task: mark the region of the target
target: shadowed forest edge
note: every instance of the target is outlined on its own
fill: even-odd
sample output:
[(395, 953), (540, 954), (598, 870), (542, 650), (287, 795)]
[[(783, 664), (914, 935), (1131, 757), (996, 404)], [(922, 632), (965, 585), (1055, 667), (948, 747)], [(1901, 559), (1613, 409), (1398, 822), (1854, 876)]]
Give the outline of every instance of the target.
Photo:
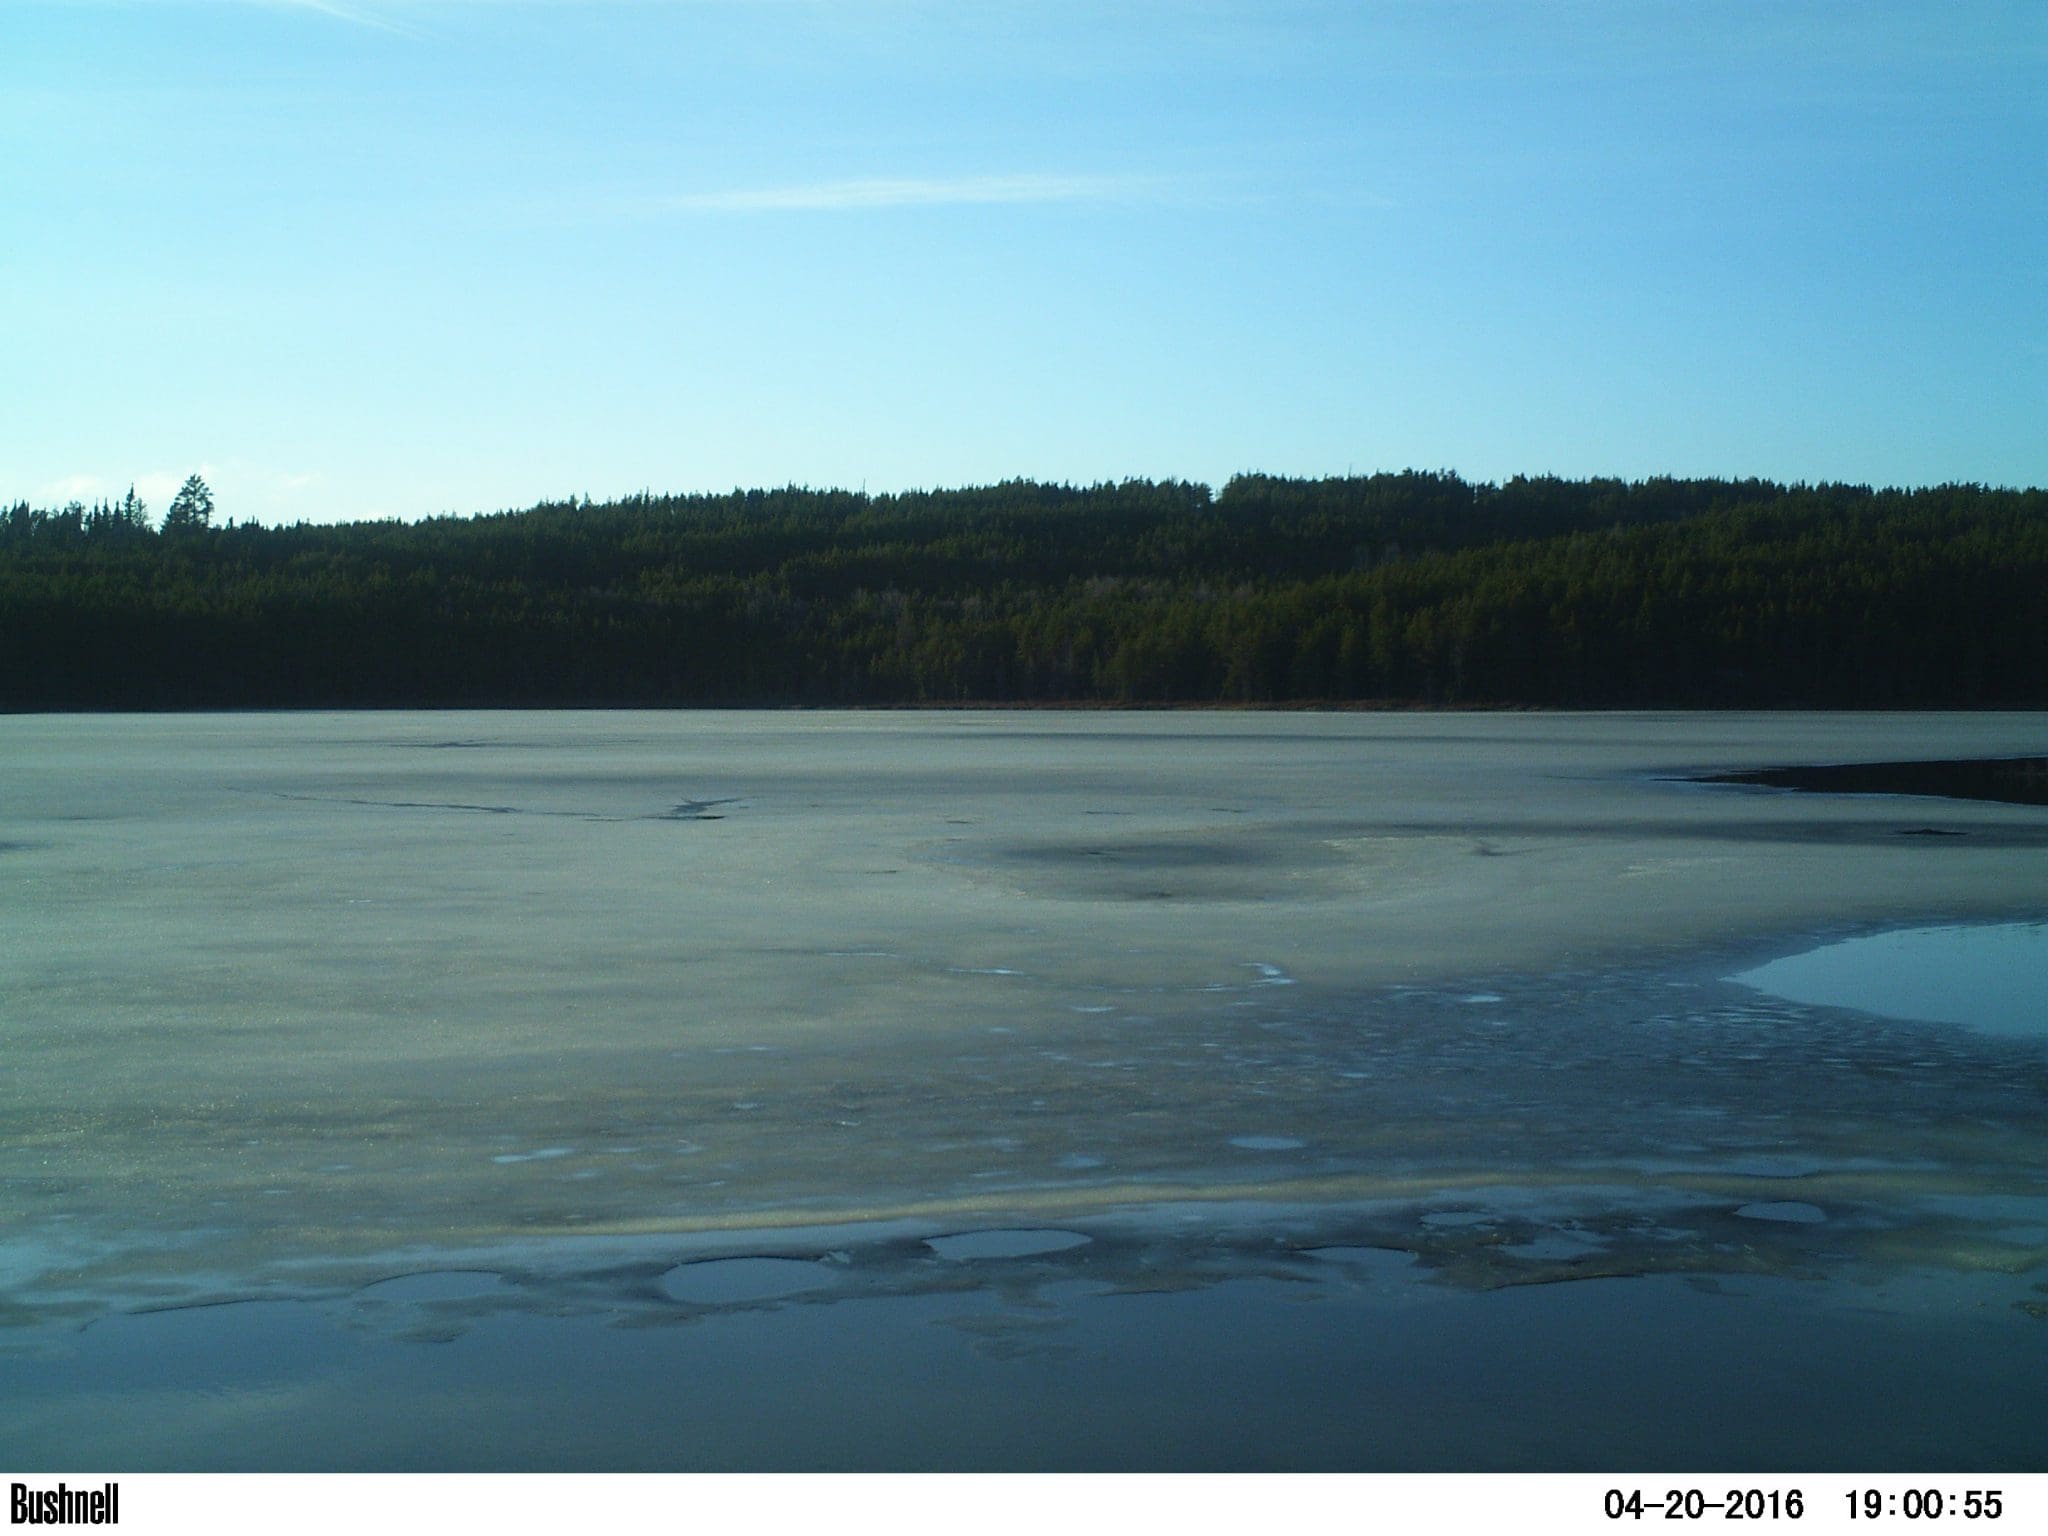
[(211, 493), (191, 479), (158, 528), (142, 504), (0, 509), (0, 709), (132, 708), (1037, 703), (1387, 703), (1658, 707), (2038, 706), (2048, 702), (2048, 492), (1955, 485), (1910, 491), (1711, 480), (1513, 480), (1498, 486), (1415, 471), (1310, 481), (1244, 474), (1222, 487), (1140, 480), (1082, 488), (1034, 483), (889, 495), (799, 489), (557, 502), (490, 516), (324, 526), (215, 525)]

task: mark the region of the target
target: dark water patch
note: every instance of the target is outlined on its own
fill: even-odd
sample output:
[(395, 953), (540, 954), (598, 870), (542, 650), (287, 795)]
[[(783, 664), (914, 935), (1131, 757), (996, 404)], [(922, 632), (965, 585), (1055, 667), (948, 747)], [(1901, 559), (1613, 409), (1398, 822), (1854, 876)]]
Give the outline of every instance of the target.
[[(1326, 838), (1446, 837), (1462, 840), (1475, 858), (1501, 855), (1491, 841), (1565, 841), (1578, 846), (1702, 840), (1735, 845), (1788, 844), (1828, 847), (1895, 847), (1903, 834), (1921, 837), (1970, 849), (2048, 848), (2048, 821), (2031, 825), (1957, 806), (1953, 824), (1938, 828), (1916, 819), (1777, 818), (1715, 819), (1700, 814), (1681, 817), (1616, 815), (1595, 822), (1539, 816), (1457, 823), (1414, 820), (1395, 823), (1317, 822), (1313, 829)], [(1701, 783), (1701, 779), (1666, 780), (1670, 782)]]
[(1101, 866), (1129, 865), (1172, 870), (1212, 870), (1271, 866), (1281, 861), (1275, 853), (1255, 846), (1212, 842), (1155, 840), (1112, 843), (1057, 844), (1014, 850), (1010, 856), (1021, 862), (1041, 862), (1055, 865), (1091, 863)]
[(960, 1470), (1646, 1470), (1678, 1464), (1706, 1470), (2048, 1470), (2038, 1427), (2048, 1408), (2032, 1294), (2005, 1277), (1968, 1277), (1936, 1293), (1743, 1277), (1706, 1288), (1672, 1276), (1470, 1292), (1389, 1272), (1361, 1285), (1340, 1260), (1280, 1279), (1246, 1275), (1197, 1290), (1107, 1293), (1088, 1286), (1050, 1286), (1024, 1308), (1007, 1292), (893, 1296), (709, 1315), (690, 1328), (618, 1330), (593, 1317), (497, 1314), (434, 1348), (353, 1327), (309, 1304), (130, 1318), (65, 1339), (58, 1354), (16, 1362), (0, 1410), (0, 1440), (26, 1465), (121, 1465), (136, 1470)]
[(1318, 895), (1328, 888), (1344, 859), (1324, 842), (1296, 835), (1234, 833), (1138, 839), (1101, 839), (1020, 843), (995, 848), (980, 857), (1031, 894), (1057, 899), (1108, 900), (1259, 901), (1283, 891), (1292, 896)]
[(1546, 1264), (1570, 1264), (1602, 1254), (1607, 1250), (1608, 1244), (1596, 1236), (1569, 1230), (1556, 1230), (1542, 1233), (1520, 1242), (1503, 1244), (1500, 1251), (1516, 1259)]
[[(1697, 776), (1694, 782), (1749, 785), (1835, 794), (1910, 795), (2048, 806), (2048, 757), (2033, 756), (2016, 758), (1798, 766)], [(1939, 829), (1912, 829), (1918, 835), (1939, 834)]]
[[(1003, 728), (934, 730), (924, 735), (923, 740), (984, 742), (1002, 740), (1032, 743), (1065, 750), (1075, 743), (1141, 746), (1161, 744), (1184, 744), (1208, 747), (1247, 745), (1262, 747), (1268, 744), (1298, 746), (1345, 747), (1348, 738), (1338, 732), (1294, 732), (1259, 730), (1160, 730), (1098, 729), (1084, 723), (1079, 729), (1068, 731), (1032, 728)], [(1482, 738), (1452, 737), (1400, 738), (1403, 746), (1412, 740), (1438, 740), (1462, 747)]]
[[(940, 1326), (952, 1328), (969, 1337), (975, 1354), (996, 1361), (1055, 1360), (1073, 1355), (1073, 1347), (1062, 1338), (1073, 1326), (1073, 1315), (1063, 1306), (1069, 1287), (1049, 1287), (1033, 1299), (1031, 1310), (988, 1311), (978, 1296), (967, 1298), (971, 1309), (935, 1320)], [(1072, 1293), (1085, 1297), (1086, 1291)]]
[(1500, 1219), (1492, 1213), (1475, 1210), (1447, 1210), (1426, 1213), (1421, 1218), (1421, 1224), (1426, 1228), (1446, 1230), (1493, 1225)]
[(759, 1256), (694, 1261), (673, 1267), (661, 1278), (661, 1290), (673, 1299), (703, 1305), (738, 1304), (776, 1300), (831, 1288), (840, 1280), (839, 1272), (821, 1261)]
[(1416, 1273), (1416, 1255), (1404, 1249), (1356, 1245), (1325, 1245), (1301, 1250), (1302, 1257), (1341, 1267), (1348, 1274), (1406, 1278), (1413, 1279)]
[(743, 803), (741, 796), (704, 800), (684, 800), (676, 803), (666, 812), (644, 819), (663, 820), (723, 820), (725, 813), (715, 811), (716, 807)]
[(715, 811), (714, 807), (742, 803), (741, 797), (679, 801), (663, 812), (623, 815), (580, 810), (554, 809), (474, 802), (386, 799), (273, 791), (272, 798), (385, 809), (419, 810), (507, 816), (526, 816), (565, 819), (596, 823), (617, 823), (647, 821), (713, 821), (725, 819), (726, 813)]

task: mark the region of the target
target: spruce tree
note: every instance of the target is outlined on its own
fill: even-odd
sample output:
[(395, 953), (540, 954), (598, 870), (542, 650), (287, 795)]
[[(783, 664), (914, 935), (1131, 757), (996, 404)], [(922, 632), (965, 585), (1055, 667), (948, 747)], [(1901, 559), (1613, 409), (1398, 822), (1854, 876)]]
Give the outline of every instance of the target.
[(214, 508), (213, 496), (203, 479), (195, 472), (185, 482), (170, 504), (163, 523), (163, 532), (175, 532), (209, 528)]

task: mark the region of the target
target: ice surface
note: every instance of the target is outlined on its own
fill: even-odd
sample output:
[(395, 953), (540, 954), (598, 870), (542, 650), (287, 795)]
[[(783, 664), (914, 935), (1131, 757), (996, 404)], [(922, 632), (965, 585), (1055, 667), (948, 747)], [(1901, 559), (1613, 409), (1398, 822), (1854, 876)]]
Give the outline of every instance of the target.
[(948, 1234), (927, 1239), (927, 1246), (941, 1258), (955, 1260), (996, 1259), (1031, 1256), (1064, 1251), (1088, 1244), (1092, 1240), (1084, 1233), (1046, 1229), (995, 1229)]
[[(658, 1239), (822, 1223), (913, 1222), (923, 1234), (1030, 1228), (1152, 1202), (1387, 1207), (1386, 1240), (1452, 1270), (1542, 1229), (1422, 1225), (1478, 1187), (1621, 1189), (1647, 1216), (1564, 1208), (1552, 1223), (1599, 1215), (1604, 1263), (1706, 1267), (1780, 1236), (1728, 1213), (1766, 1196), (1824, 1206), (1829, 1228), (1899, 1256), (1960, 1250), (1968, 1219), (1923, 1202), (2037, 1195), (2048, 1077), (2041, 1046), (1783, 1002), (1716, 979), (1827, 937), (1910, 924), (2041, 921), (2048, 825), (2035, 807), (1767, 793), (1679, 781), (1717, 768), (2038, 752), (2043, 716), (585, 713), (12, 717), (0, 733), (1, 1217), (11, 1306), (127, 1305), (247, 1278), (363, 1273), (379, 1256), (608, 1234)], [(1242, 1139), (1284, 1135), (1304, 1152), (1248, 1157)]]
[(357, 1294), (364, 1298), (381, 1301), (426, 1302), (468, 1300), (493, 1295), (502, 1290), (505, 1282), (502, 1276), (486, 1271), (439, 1271), (399, 1275), (364, 1286)]
[(1817, 1206), (1803, 1202), (1771, 1201), (1746, 1204), (1738, 1208), (1735, 1213), (1739, 1217), (1752, 1220), (1800, 1224), (1819, 1224), (1827, 1219), (1826, 1212)]

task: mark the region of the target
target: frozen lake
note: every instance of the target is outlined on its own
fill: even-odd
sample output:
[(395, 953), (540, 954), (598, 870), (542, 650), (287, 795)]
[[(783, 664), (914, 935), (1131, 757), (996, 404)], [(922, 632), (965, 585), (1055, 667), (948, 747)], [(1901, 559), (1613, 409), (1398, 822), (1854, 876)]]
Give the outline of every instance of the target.
[[(375, 1436), (307, 1438), (305, 1413), (357, 1414), (443, 1392), (499, 1404), (498, 1455), (516, 1465), (1200, 1465), (1205, 1438), (1098, 1422), (1230, 1306), (1264, 1350), (1212, 1368), (1329, 1427), (1389, 1411), (1371, 1348), (1382, 1324), (1468, 1338), (1532, 1329), (1576, 1402), (1573, 1435), (1475, 1429), (1486, 1363), (1452, 1346), (1412, 1433), (1374, 1441), (1291, 1428), (1264, 1449), (1219, 1429), (1217, 1464), (1564, 1466), (1740, 1461), (1746, 1441), (1702, 1423), (1623, 1433), (1646, 1378), (1569, 1364), (1613, 1328), (1782, 1337), (1826, 1395), (1936, 1348), (1983, 1369), (1924, 1384), (1929, 1425), (2048, 1410), (2047, 1373), (1999, 1365), (2048, 1357), (2048, 1053), (2028, 951), (2048, 913), (2048, 813), (2035, 806), (1693, 784), (1690, 775), (1800, 764), (2039, 754), (2048, 719), (2038, 716), (394, 713), (0, 719), (0, 1366), (0, 1442), (29, 1464), (488, 1465), (464, 1440), (418, 1462)], [(876, 1329), (943, 1362), (869, 1414), (868, 1443), (774, 1419), (774, 1366), (750, 1389), (775, 1433), (692, 1450), (629, 1425), (629, 1370), (569, 1426), (505, 1381), (525, 1337), (598, 1359), (618, 1331), (707, 1370), (726, 1352)], [(257, 1381), (235, 1445), (165, 1428), (143, 1359), (239, 1338)], [(1903, 1465), (2043, 1465), (1981, 1425), (1899, 1435)], [(1011, 1429), (961, 1441), (921, 1392), (979, 1392), (989, 1370), (1018, 1393)], [(1864, 944), (1904, 975), (1948, 964), (1937, 1007), (1856, 994)], [(1817, 1442), (1806, 1397), (1779, 1394), (1816, 1466), (1885, 1443), (1869, 1424)], [(1824, 949), (1803, 990), (1733, 980)], [(1689, 1355), (1702, 1392), (1735, 1393), (1724, 1351)], [(1917, 928), (1962, 935), (1945, 962), (1895, 950)], [(1356, 1326), (1317, 1332), (1289, 1304), (1306, 1298)], [(240, 1389), (220, 1375), (185, 1385), (217, 1409)], [(1057, 1428), (1084, 1384), (1098, 1407)]]

